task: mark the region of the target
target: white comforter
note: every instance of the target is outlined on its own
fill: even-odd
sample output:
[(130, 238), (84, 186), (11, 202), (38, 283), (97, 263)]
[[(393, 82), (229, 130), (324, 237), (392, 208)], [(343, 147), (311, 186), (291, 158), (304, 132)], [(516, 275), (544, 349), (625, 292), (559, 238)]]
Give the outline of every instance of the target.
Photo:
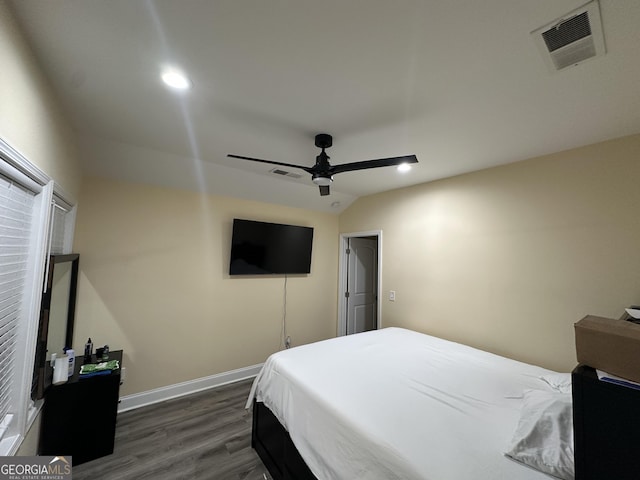
[(380, 330), (328, 340), (279, 352), (269, 358), (254, 383), (247, 408), (255, 397), (269, 407), (288, 432), (310, 469), (319, 480), (392, 479), (455, 480), (549, 480), (547, 476), (507, 458), (503, 454), (517, 425), (523, 389), (551, 390), (540, 377), (554, 372), (434, 337), (399, 328), (388, 328)]

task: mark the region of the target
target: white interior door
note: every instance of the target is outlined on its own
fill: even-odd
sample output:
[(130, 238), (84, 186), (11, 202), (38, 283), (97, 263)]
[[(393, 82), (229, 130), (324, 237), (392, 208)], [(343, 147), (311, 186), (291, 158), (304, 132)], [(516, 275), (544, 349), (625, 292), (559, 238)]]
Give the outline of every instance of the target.
[(377, 261), (378, 257), (377, 246), (377, 238), (367, 238), (351, 237), (349, 241), (348, 252), (347, 289), (346, 298), (347, 306), (346, 333), (351, 334), (377, 329)]

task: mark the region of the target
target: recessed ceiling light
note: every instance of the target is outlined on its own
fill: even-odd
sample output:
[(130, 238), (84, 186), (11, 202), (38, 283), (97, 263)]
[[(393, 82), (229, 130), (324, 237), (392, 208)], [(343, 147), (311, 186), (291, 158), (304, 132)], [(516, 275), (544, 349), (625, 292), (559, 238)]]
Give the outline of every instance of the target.
[(168, 69), (162, 72), (161, 77), (164, 83), (170, 87), (179, 90), (186, 90), (190, 88), (192, 84), (186, 75), (180, 71), (175, 69)]
[(412, 168), (410, 164), (406, 163), (405, 163), (398, 165), (397, 170), (400, 172), (408, 172)]

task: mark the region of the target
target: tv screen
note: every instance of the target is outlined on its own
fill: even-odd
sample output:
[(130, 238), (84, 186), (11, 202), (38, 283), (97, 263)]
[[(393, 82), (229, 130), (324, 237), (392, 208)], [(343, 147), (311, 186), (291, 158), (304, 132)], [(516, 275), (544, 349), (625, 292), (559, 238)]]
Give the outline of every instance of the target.
[(239, 219), (234, 219), (233, 227), (229, 274), (234, 275), (291, 274), (310, 274), (313, 233), (313, 227), (307, 227), (270, 223)]

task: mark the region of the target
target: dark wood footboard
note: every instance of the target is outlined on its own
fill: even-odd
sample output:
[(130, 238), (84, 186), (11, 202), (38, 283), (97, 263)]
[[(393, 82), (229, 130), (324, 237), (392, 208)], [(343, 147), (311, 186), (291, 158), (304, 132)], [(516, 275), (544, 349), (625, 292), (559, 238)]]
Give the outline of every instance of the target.
[(317, 480), (304, 461), (292, 441), (288, 433), (269, 409), (262, 403), (254, 399), (253, 406), (252, 446), (256, 451), (274, 480)]

